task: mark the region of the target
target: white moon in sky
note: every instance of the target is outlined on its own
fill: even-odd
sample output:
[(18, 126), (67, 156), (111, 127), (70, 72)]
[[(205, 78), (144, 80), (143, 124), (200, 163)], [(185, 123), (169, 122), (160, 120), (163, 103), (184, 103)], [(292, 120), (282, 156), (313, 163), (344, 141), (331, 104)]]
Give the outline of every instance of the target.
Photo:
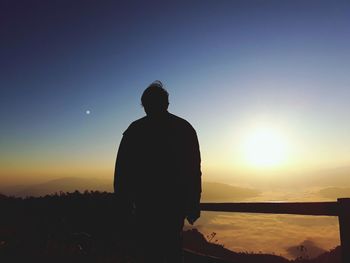
[(85, 111), (88, 116), (91, 112), (90, 110), (89, 110), (87, 110)]

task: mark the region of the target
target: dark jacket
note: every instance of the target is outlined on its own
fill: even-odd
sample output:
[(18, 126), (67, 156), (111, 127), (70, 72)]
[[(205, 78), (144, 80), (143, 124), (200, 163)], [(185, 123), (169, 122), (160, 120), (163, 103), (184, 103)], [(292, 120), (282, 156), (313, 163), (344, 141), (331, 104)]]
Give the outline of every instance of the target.
[(153, 118), (146, 116), (132, 123), (124, 133), (119, 148), (116, 163), (114, 179), (114, 190), (117, 195), (124, 200), (128, 200), (136, 205), (136, 210), (139, 209), (170, 211), (181, 213), (186, 217), (188, 211), (199, 208), (201, 189), (200, 151), (196, 131), (187, 121), (172, 114), (168, 113), (161, 118)]

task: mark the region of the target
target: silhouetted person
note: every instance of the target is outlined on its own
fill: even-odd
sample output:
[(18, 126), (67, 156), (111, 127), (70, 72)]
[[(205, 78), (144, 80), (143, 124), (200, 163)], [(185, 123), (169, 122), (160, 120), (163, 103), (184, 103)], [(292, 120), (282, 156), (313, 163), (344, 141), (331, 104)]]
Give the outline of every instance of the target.
[(201, 177), (199, 145), (195, 129), (187, 121), (172, 114), (167, 111), (169, 103), (167, 92), (160, 81), (155, 81), (142, 93), (141, 101), (147, 116), (132, 123), (124, 133), (119, 148), (116, 163), (114, 181), (114, 190), (118, 197), (123, 201), (129, 212), (134, 214), (137, 252), (143, 258), (144, 262), (182, 262), (182, 231), (185, 217), (192, 224), (199, 218), (200, 214)]

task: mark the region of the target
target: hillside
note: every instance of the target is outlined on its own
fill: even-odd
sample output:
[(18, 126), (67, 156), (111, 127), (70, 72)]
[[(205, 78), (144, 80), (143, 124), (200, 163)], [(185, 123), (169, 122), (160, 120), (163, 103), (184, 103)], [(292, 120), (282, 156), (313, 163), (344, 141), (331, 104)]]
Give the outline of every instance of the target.
[[(110, 262), (131, 262), (132, 256), (126, 249), (127, 241), (133, 229), (130, 218), (121, 213), (122, 209), (121, 203), (111, 194), (104, 192), (86, 192), (82, 194), (78, 192), (73, 193), (47, 196), (39, 198), (30, 198), (22, 199), (0, 195), (0, 208), (2, 213), (0, 219), (0, 262)], [(184, 234), (185, 262), (229, 262), (252, 263), (285, 263), (289, 262), (308, 263), (339, 263), (339, 248), (325, 253), (313, 260), (290, 261), (279, 256), (266, 254), (238, 253), (227, 249), (222, 245), (212, 241), (195, 229), (188, 229)], [(157, 243), (153, 247), (157, 250)]]

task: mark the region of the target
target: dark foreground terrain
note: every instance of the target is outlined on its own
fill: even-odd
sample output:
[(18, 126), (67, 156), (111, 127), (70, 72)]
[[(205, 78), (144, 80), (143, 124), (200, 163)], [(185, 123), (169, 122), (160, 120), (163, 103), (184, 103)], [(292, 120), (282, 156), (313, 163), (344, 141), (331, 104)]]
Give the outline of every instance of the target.
[[(126, 247), (128, 236), (132, 231), (131, 220), (118, 212), (121, 206), (112, 193), (100, 192), (87, 192), (83, 193), (75, 192), (73, 193), (62, 193), (43, 197), (22, 199), (0, 195), (0, 262), (39, 262), (65, 263), (74, 262), (133, 262), (133, 256)], [(226, 262), (249, 263), (336, 263), (340, 262), (340, 247), (328, 252), (312, 260), (298, 259), (291, 261), (276, 255), (245, 253), (237, 253), (229, 250), (218, 244), (209, 242), (199, 231), (194, 229), (184, 231), (184, 248), (185, 262), (202, 263)], [(157, 244), (154, 244), (154, 249), (157, 249)]]

